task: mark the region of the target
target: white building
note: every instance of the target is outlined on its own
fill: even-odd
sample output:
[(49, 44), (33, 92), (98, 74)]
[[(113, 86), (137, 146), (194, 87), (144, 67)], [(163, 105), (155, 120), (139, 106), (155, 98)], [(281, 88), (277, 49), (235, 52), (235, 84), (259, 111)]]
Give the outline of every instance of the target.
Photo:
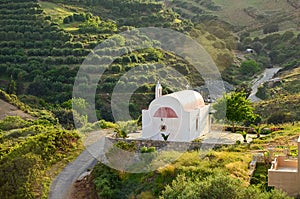
[(142, 110), (142, 138), (145, 139), (159, 140), (163, 140), (162, 134), (169, 135), (168, 141), (191, 141), (199, 137), (199, 136), (209, 132), (210, 126), (210, 120), (209, 115), (210, 105), (205, 105), (204, 101), (202, 97), (198, 92), (190, 90), (186, 90), (166, 95), (162, 95), (162, 88), (159, 82), (156, 86), (155, 98), (150, 104), (148, 110)]

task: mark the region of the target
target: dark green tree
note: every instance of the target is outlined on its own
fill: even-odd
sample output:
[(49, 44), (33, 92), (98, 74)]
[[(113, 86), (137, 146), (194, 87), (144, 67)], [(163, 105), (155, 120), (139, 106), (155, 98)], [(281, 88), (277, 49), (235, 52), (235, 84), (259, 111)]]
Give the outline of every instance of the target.
[(259, 67), (256, 61), (254, 60), (247, 60), (243, 62), (242, 63), (240, 67), (240, 72), (244, 75), (253, 75), (257, 72), (259, 71)]
[(16, 81), (11, 78), (11, 79), (8, 85), (7, 89), (7, 93), (10, 94), (16, 94), (17, 88)]

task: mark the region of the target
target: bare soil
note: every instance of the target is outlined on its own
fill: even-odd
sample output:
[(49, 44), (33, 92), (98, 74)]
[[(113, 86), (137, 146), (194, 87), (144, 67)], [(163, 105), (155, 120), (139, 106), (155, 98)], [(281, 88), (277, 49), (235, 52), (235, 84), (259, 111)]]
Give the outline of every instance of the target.
[(2, 119), (6, 117), (7, 116), (19, 116), (24, 119), (33, 118), (33, 117), (19, 109), (15, 106), (12, 105), (7, 102), (4, 101), (0, 99), (0, 119)]
[(75, 182), (73, 185), (70, 196), (70, 199), (99, 199), (99, 197), (97, 195), (95, 187), (93, 183), (92, 182), (92, 177), (91, 175), (86, 177), (83, 180)]

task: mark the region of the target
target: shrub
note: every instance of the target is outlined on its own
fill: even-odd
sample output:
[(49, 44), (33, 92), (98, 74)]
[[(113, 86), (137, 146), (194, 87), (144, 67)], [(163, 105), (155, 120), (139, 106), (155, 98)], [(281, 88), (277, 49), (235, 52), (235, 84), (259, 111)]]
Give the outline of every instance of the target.
[(157, 156), (156, 149), (155, 147), (148, 147), (144, 146), (140, 149), (141, 155), (140, 153), (140, 157), (144, 164), (145, 162), (147, 165), (145, 166), (150, 166), (151, 161)]
[(132, 152), (136, 151), (137, 148), (134, 142), (129, 143), (121, 141), (119, 141), (113, 145), (123, 150), (127, 151)]
[(94, 126), (98, 127), (99, 126), (104, 129), (111, 128), (115, 128), (116, 127), (116, 123), (115, 125), (114, 123), (103, 120), (101, 120), (99, 121), (95, 123), (94, 122)]
[(269, 118), (267, 119), (267, 123), (272, 124), (279, 124), (283, 123), (292, 122), (293, 120), (293, 118), (290, 113), (282, 112), (283, 111), (278, 111), (276, 112), (271, 114)]
[(125, 171), (130, 168), (135, 169), (133, 168), (135, 161), (135, 152), (137, 148), (134, 142), (129, 143), (122, 141), (118, 141), (117, 143), (113, 144), (113, 146), (109, 148), (105, 155), (110, 165), (114, 167), (113, 168), (117, 169), (121, 171)]
[(96, 176), (93, 181), (96, 187), (97, 192), (100, 198), (115, 198), (116, 196), (117, 189), (120, 183), (120, 180), (117, 172), (114, 170), (110, 168), (105, 165), (100, 163), (96, 165), (93, 171), (93, 175)]
[(261, 130), (261, 134), (262, 134), (266, 135), (271, 133), (272, 132), (270, 128), (264, 128)]
[(156, 151), (156, 148), (154, 147), (149, 147), (143, 146), (140, 150), (141, 153), (151, 153)]
[(215, 174), (217, 175), (212, 175), (203, 180), (198, 179), (192, 180), (184, 175), (178, 175), (171, 185), (167, 185), (160, 198), (160, 199), (177, 198), (204, 198), (215, 199), (222, 198), (235, 199), (239, 198), (246, 199), (278, 198), (287, 199), (291, 199), (291, 197), (288, 197), (286, 193), (277, 190), (273, 190), (270, 192), (261, 192), (253, 186), (243, 187), (240, 181), (238, 180), (222, 174)]
[(242, 63), (240, 67), (240, 72), (244, 75), (252, 75), (259, 71), (259, 67), (255, 60), (247, 60), (243, 62)]
[(31, 123), (22, 119), (21, 117), (17, 116), (7, 116), (2, 120), (0, 120), (0, 129), (6, 131), (13, 129), (22, 128), (30, 125)]
[(123, 121), (117, 122), (117, 124), (115, 128), (116, 135), (117, 137), (126, 138), (128, 133), (133, 132), (135, 132), (136, 131), (138, 127), (136, 121), (134, 120), (130, 121), (125, 121), (127, 122)]
[(31, 108), (23, 103), (19, 101), (18, 97), (17, 96), (12, 94), (10, 95), (5, 92), (4, 91), (0, 89), (0, 99), (2, 99), (13, 105), (17, 107), (21, 110), (25, 112), (31, 114), (29, 115), (35, 116), (36, 113), (32, 112)]
[(156, 197), (149, 191), (144, 191), (146, 192), (142, 192), (138, 195), (137, 196), (136, 198), (139, 199), (155, 199)]
[[(1, 198), (42, 198), (40, 194), (45, 194), (47, 188), (43, 184), (49, 175), (44, 171), (51, 166), (69, 155), (69, 152), (77, 149), (79, 142), (79, 136), (75, 132), (67, 131), (57, 128), (59, 127), (30, 126), (19, 131), (20, 135), (33, 134), (33, 135), (25, 139), (19, 139), (19, 142), (9, 148), (8, 152), (2, 153), (4, 149), (0, 146), (1, 150), (0, 159), (0, 192)], [(16, 132), (15, 136), (17, 136)]]
[(112, 65), (111, 70), (113, 73), (120, 73), (122, 69), (122, 65), (116, 64), (114, 65)]
[(263, 33), (266, 34), (279, 31), (279, 25), (277, 24), (269, 24), (265, 26), (263, 30)]
[(190, 71), (189, 71), (188, 67), (184, 64), (180, 63), (178, 63), (173, 66), (175, 69), (176, 70), (181, 74), (184, 75), (188, 75)]

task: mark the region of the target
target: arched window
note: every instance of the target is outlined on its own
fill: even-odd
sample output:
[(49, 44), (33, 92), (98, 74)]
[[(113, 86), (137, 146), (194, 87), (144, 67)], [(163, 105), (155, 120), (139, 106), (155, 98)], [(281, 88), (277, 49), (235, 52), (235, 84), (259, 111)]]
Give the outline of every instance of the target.
[(168, 107), (161, 107), (158, 109), (157, 110), (153, 116), (155, 117), (164, 118), (178, 118), (178, 117), (176, 113), (172, 108)]

